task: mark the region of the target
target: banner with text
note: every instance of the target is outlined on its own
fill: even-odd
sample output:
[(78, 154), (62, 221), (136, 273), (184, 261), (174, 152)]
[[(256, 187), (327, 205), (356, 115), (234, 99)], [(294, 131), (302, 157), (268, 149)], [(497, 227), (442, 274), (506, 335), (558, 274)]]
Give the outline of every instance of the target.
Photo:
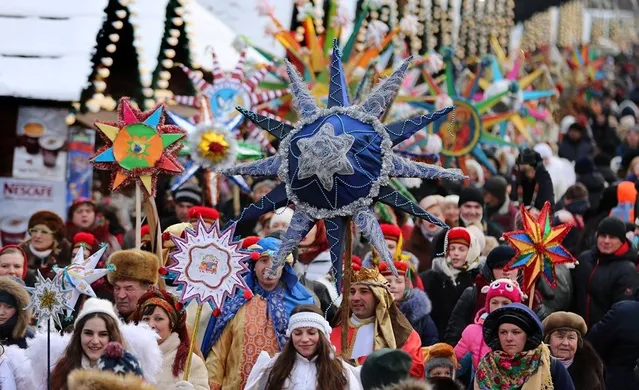
[(65, 219), (65, 209), (66, 187), (64, 182), (46, 182), (39, 180), (28, 180), (8, 178), (0, 178), (0, 221), (0, 238), (2, 245), (19, 244), (26, 236), (30, 217), (36, 212), (42, 210), (50, 210)]

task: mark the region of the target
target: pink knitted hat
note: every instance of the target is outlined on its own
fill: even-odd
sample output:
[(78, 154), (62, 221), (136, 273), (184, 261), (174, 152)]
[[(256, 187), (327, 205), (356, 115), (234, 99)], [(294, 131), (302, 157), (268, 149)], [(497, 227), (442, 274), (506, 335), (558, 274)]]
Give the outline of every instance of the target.
[(524, 295), (517, 282), (506, 278), (502, 279), (498, 279), (492, 282), (489, 286), (484, 286), (481, 291), (486, 294), (486, 298), (485, 307), (486, 313), (489, 313), (490, 304), (490, 300), (495, 297), (501, 297), (509, 299), (513, 303), (521, 303)]

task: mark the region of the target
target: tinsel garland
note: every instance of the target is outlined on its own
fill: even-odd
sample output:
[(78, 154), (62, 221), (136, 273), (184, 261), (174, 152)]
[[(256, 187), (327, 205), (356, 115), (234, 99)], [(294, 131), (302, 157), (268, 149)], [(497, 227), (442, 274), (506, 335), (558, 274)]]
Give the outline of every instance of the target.
[(572, 2), (562, 5), (559, 11), (560, 18), (559, 23), (559, 45), (562, 47), (572, 47), (581, 43), (583, 24), (583, 4), (579, 1), (572, 1)]
[(536, 14), (524, 23), (524, 33), (521, 42), (521, 48), (525, 51), (533, 51), (550, 41), (550, 30), (551, 16), (550, 11), (544, 11)]

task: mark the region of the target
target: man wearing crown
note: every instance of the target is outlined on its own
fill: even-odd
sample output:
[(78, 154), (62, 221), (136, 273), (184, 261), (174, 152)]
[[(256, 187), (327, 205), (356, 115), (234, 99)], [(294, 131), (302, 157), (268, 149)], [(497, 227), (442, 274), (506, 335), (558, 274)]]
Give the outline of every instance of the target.
[(401, 349), (408, 353), (412, 359), (410, 375), (416, 378), (422, 378), (424, 374), (424, 367), (421, 357), (421, 341), (419, 336), (405, 317), (394, 303), (386, 278), (382, 276), (377, 268), (365, 268), (353, 263), (353, 272), (351, 281), (349, 306), (341, 308), (348, 310), (350, 315), (348, 323), (348, 346), (342, 346), (341, 337), (343, 323), (334, 328), (331, 334), (331, 342), (344, 359), (361, 365), (372, 352), (384, 348)]
[(225, 303), (221, 310), (215, 309), (206, 330), (201, 350), (206, 357), (206, 364), (209, 374), (209, 383), (212, 390), (239, 390), (245, 387), (248, 376), (260, 353), (264, 350), (272, 356), (279, 351), (286, 342), (286, 332), (291, 311), (296, 306), (302, 304), (315, 304), (312, 295), (300, 284), (292, 267), (288, 263), (278, 269), (274, 275), (270, 274), (273, 257), (281, 245), (281, 240), (271, 237), (266, 237), (249, 246), (251, 253), (249, 272), (244, 278), (251, 291), (240, 292)]

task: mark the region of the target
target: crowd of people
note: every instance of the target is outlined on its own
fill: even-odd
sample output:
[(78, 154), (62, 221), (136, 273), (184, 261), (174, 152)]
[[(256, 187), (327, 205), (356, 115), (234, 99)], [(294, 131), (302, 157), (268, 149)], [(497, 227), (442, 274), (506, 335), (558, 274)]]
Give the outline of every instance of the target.
[[(377, 210), (380, 226), (397, 272), (355, 231), (348, 291), (338, 290), (332, 265), (326, 226), (318, 220), (284, 264), (272, 273), (272, 265), (294, 213), (290, 207), (277, 208), (253, 223), (237, 224), (235, 232), (247, 256), (246, 289), (228, 298), (221, 308), (206, 306), (201, 317), (195, 315), (196, 303), (179, 303), (175, 275), (167, 270), (175, 245), (170, 236), (182, 236), (197, 223), (224, 225), (279, 184), (274, 178), (251, 182), (251, 194), (231, 192), (221, 183), (221, 198), (216, 208), (205, 205), (204, 183), (196, 176), (173, 192), (164, 191), (171, 183), (164, 177), (160, 182), (162, 257), (150, 250), (152, 239), (149, 226), (141, 226), (141, 247), (135, 247), (136, 231), (125, 199), (97, 194), (93, 199), (75, 199), (65, 218), (47, 210), (39, 210), (29, 218), (27, 239), (22, 244), (0, 247), (0, 390), (51, 389), (55, 390), (108, 389), (228, 390), (335, 389), (626, 390), (639, 390), (639, 203), (639, 109), (631, 100), (639, 96), (634, 75), (622, 74), (623, 83), (574, 102), (560, 122), (558, 138), (519, 149), (504, 147), (486, 152), (494, 170), (470, 159), (465, 162), (471, 179), (461, 182), (427, 181), (404, 183), (421, 208), (450, 226), (445, 229), (426, 220), (412, 219), (398, 209)], [(506, 267), (517, 252), (503, 240), (503, 233), (524, 229), (522, 209), (536, 216), (547, 202), (552, 208), (552, 223), (573, 225), (562, 244), (579, 261), (555, 266), (556, 287), (540, 277), (531, 291), (522, 291), (523, 272)], [(96, 297), (81, 295), (71, 315), (61, 318), (62, 328), (47, 333), (31, 310), (28, 288), (35, 285), (38, 273), (52, 279), (82, 251), (85, 258), (97, 252), (105, 244), (109, 244), (97, 266), (111, 271), (91, 285)]]

